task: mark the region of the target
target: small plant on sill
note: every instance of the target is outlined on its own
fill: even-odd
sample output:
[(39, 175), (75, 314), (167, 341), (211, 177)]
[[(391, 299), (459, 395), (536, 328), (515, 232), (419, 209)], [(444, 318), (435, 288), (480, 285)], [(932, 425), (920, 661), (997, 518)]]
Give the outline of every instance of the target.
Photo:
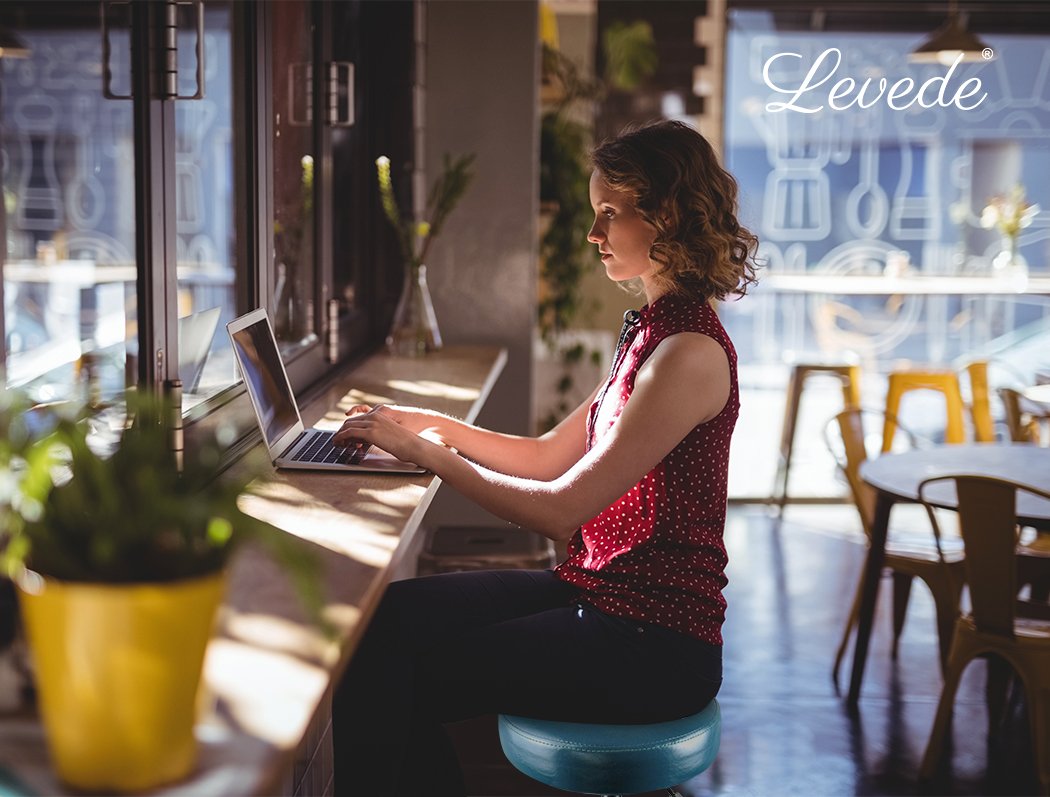
[(34, 408), (16, 391), (3, 391), (0, 397), (0, 516), (7, 538), (0, 559), (20, 588), (20, 607), (33, 660), (40, 712), (46, 730), (51, 762), (60, 780), (76, 789), (104, 793), (145, 791), (183, 778), (193, 769), (197, 747), (194, 729), (203, 662), (227, 579), (227, 563), (239, 544), (256, 541), (284, 566), (315, 618), (320, 618), (320, 584), (312, 554), (300, 541), (240, 511), (237, 502), (256, 473), (251, 467), (221, 474), (223, 446), (218, 436), (178, 455), (172, 450), (169, 420), (181, 409), (151, 394), (127, 393), (129, 423), (108, 455), (100, 455), (89, 444), (88, 423), (103, 425), (101, 417), (74, 409)]
[(89, 426), (100, 423), (95, 412), (72, 405), (34, 407), (18, 391), (4, 390), (0, 399), (0, 474), (0, 516), (6, 540), (0, 561), (8, 575), (18, 578), (25, 569), (68, 582), (120, 584), (173, 582), (222, 570), (239, 544), (253, 540), (287, 569), (305, 602), (317, 616), (321, 601), (314, 560), (302, 542), (239, 510), (238, 499), (264, 471), (252, 463), (223, 473), (222, 431), (175, 456), (167, 422), (176, 411), (168, 400), (130, 390), (126, 395), (129, 421), (111, 452), (98, 453), (89, 442)]

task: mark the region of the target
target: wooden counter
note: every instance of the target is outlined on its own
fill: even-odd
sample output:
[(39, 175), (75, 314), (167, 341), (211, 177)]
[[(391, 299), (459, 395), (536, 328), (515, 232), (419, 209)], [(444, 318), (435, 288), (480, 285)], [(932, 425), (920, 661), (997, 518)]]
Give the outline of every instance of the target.
[[(229, 594), (221, 611), (219, 632), (209, 645), (205, 665), (206, 719), (197, 726), (201, 758), (195, 775), (185, 783), (154, 793), (178, 795), (244, 795), (323, 791), (327, 783), (300, 784), (312, 758), (323, 754), (324, 698), (332, 680), (342, 672), (394, 570), (411, 547), (424, 514), (440, 482), (432, 473), (419, 475), (282, 471), (242, 503), (246, 511), (310, 542), (321, 557), (327, 594), (326, 615), (337, 631), (331, 640), (307, 622), (283, 571), (256, 550), (241, 550), (233, 562)], [(492, 347), (451, 347), (417, 361), (376, 355), (340, 379), (303, 410), (304, 423), (339, 427), (345, 409), (356, 403), (399, 403), (432, 408), (473, 422), (506, 362), (506, 352)], [(0, 792), (10, 776), (30, 793), (57, 794), (63, 790), (48, 766), (43, 730), (34, 717), (0, 717)], [(332, 767), (320, 767), (322, 782)]]

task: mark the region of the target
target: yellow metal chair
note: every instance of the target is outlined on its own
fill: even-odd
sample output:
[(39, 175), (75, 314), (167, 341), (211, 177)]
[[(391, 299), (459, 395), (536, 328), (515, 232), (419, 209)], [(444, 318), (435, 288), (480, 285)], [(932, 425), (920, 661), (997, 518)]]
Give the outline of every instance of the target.
[[(897, 424), (892, 419), (899, 417), (901, 400), (905, 393), (920, 389), (933, 390), (943, 394), (946, 404), (945, 443), (962, 443), (966, 441), (966, 407), (960, 385), (959, 372), (949, 368), (926, 368), (920, 369), (907, 367), (891, 371), (888, 377), (886, 403), (887, 423), (883, 433), (883, 453), (891, 451)], [(969, 411), (973, 432), (973, 439), (977, 442), (993, 442), (996, 438), (991, 408), (987, 360), (973, 360), (966, 365), (964, 370), (968, 378), (971, 396)]]
[[(885, 550), (885, 567), (893, 573), (893, 637), (892, 656), (896, 660), (913, 578), (918, 577), (924, 581), (933, 596), (936, 610), (941, 666), (945, 667), (963, 584), (963, 553), (961, 540), (950, 538), (939, 539), (932, 534), (904, 534), (891, 532)], [(875, 499), (874, 490), (860, 478), (860, 467), (867, 459), (863, 416), (873, 416), (873, 424), (887, 424), (892, 419), (879, 412), (851, 408), (836, 415), (825, 428), (825, 439), (847, 481), (866, 536), (870, 539)], [(857, 624), (861, 585), (858, 580), (858, 586), (833, 666), (833, 681), (837, 684), (839, 670), (853, 630)], [(916, 437), (901, 426), (909, 441), (917, 441)]]
[(957, 373), (950, 369), (919, 369), (905, 368), (889, 372), (886, 399), (886, 422), (883, 432), (882, 453), (889, 452), (892, 448), (897, 425), (895, 418), (899, 417), (901, 401), (904, 394), (910, 391), (923, 389), (937, 391), (943, 394), (946, 404), (945, 443), (963, 443), (965, 438), (964, 405)]
[[(920, 485), (919, 496), (929, 515), (936, 535), (940, 532), (930, 499), (931, 485), (942, 482), (954, 482), (965, 552), (965, 567), (972, 612), (957, 621), (937, 713), (920, 772), (921, 778), (932, 779), (939, 765), (945, 738), (950, 731), (955, 694), (964, 669), (977, 656), (994, 657), (1006, 662), (1019, 675), (1027, 696), (1035, 761), (1044, 794), (1050, 795), (1050, 621), (1016, 617), (1017, 576), (1016, 567), (1017, 528), (1015, 504), (1017, 491), (1026, 491), (1050, 500), (1050, 493), (1014, 482), (969, 475), (951, 475), (926, 480)], [(989, 705), (990, 718), (995, 719), (995, 706)], [(990, 683), (989, 699), (996, 696)]]
[[(1011, 442), (1041, 444), (1050, 437), (1050, 409), (1038, 402), (1029, 401), (1022, 392), (1006, 387), (997, 390), (1004, 408)], [(1034, 540), (1018, 545), (1018, 572), (1020, 581), (1031, 585), (1029, 604), (1019, 607), (1019, 611), (1045, 615), (1050, 614), (1050, 609), (1044, 606), (1050, 594), (1050, 542), (1045, 535), (1039, 535)]]
[(971, 394), (970, 409), (974, 441), (979, 442), (994, 442), (996, 438), (995, 428), (991, 408), (989, 382), (989, 362), (985, 360), (975, 360), (970, 362), (965, 366), (965, 370), (968, 374)]
[(842, 385), (844, 407), (860, 407), (860, 397), (861, 374), (859, 365), (852, 363), (799, 362), (793, 365), (789, 379), (777, 470), (774, 479), (773, 502), (781, 511), (787, 500), (789, 475), (801, 399), (807, 378), (817, 374), (828, 375), (839, 378)]

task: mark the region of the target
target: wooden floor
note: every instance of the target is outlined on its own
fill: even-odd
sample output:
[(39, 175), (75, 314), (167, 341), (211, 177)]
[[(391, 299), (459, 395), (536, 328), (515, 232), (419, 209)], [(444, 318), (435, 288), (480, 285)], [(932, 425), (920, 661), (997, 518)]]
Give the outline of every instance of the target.
[[(831, 666), (864, 556), (854, 511), (847, 507), (788, 507), (783, 522), (775, 522), (763, 506), (732, 507), (725, 540), (730, 554), (727, 621), (725, 627), (725, 680), (719, 699), (723, 714), (722, 747), (713, 768), (678, 788), (685, 797), (708, 795), (1026, 795), (1038, 793), (1023, 698), (1015, 698), (1010, 719), (989, 739), (984, 701), (984, 662), (974, 662), (965, 674), (956, 703), (951, 768), (931, 787), (920, 787), (917, 775), (941, 688), (932, 602), (921, 582), (914, 587), (897, 662), (890, 660), (889, 582), (883, 584), (859, 711), (851, 716), (830, 679)], [(535, 783), (513, 770), (500, 753), (493, 718), (482, 718), (453, 728), (472, 795), (564, 795)], [(848, 659), (841, 675), (845, 692), (850, 667)]]

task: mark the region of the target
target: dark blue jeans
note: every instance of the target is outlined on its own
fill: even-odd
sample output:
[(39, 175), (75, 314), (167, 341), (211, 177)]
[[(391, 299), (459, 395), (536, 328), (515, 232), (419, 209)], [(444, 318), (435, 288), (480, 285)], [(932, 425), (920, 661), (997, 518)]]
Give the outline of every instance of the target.
[(552, 571), (507, 570), (445, 574), (391, 583), (333, 698), (333, 728), (336, 794), (375, 797), (384, 795), (440, 797), (465, 794), (461, 772), (442, 724), (487, 714), (504, 713), (580, 722), (645, 723), (674, 719), (700, 711), (716, 694), (721, 682), (721, 648), (658, 626), (610, 616), (581, 603), (577, 589), (559, 580)]

